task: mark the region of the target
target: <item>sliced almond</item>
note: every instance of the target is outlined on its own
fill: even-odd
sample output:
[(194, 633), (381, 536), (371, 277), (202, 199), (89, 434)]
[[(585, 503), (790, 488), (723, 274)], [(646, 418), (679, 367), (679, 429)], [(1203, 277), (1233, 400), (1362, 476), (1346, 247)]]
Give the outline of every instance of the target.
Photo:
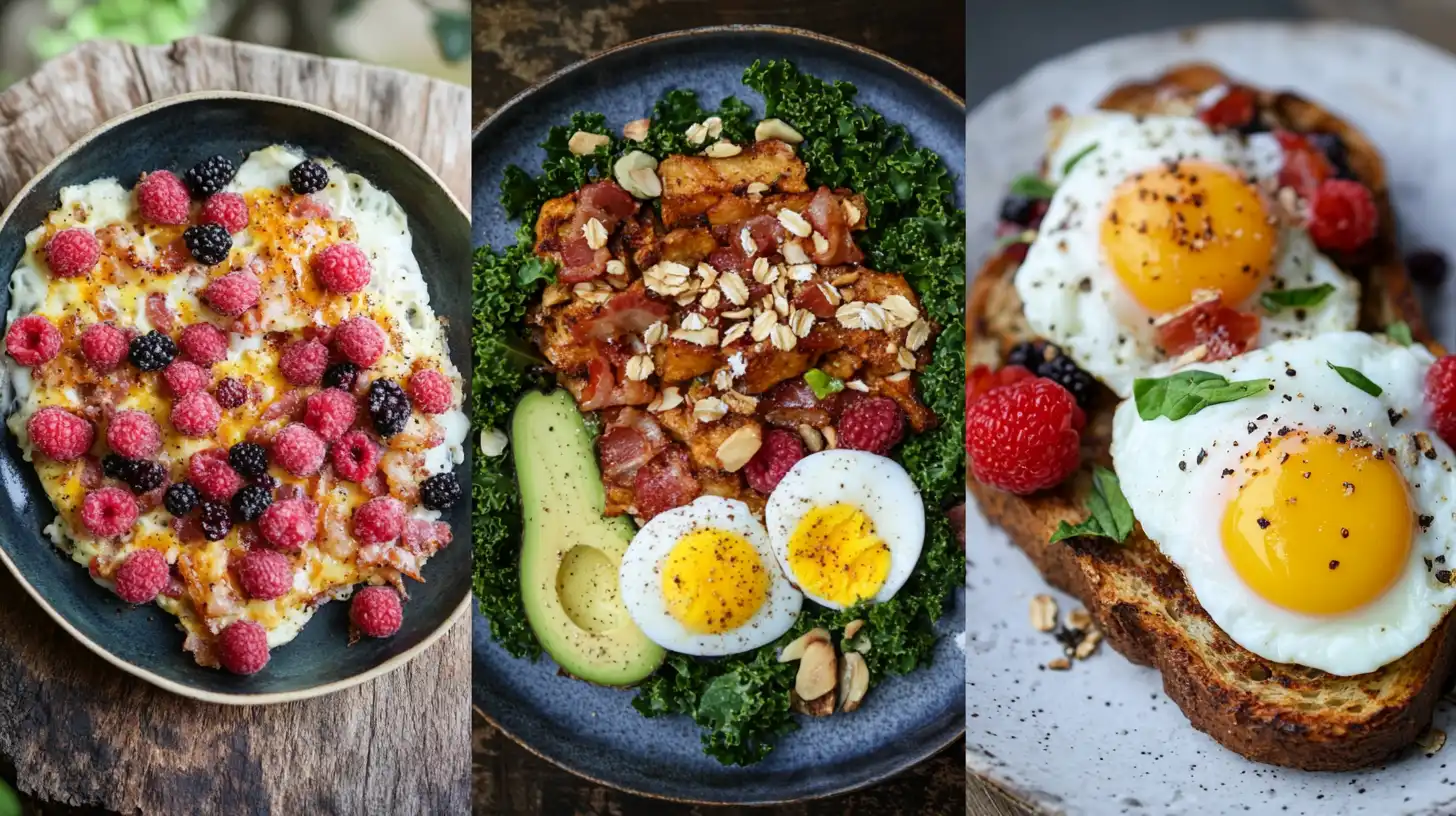
[(888, 382), (901, 382), (907, 379), (911, 376), (912, 372), (908, 370), (903, 370), (887, 376), (883, 379)]
[(852, 227), (858, 224), (862, 216), (860, 210), (848, 199), (843, 199), (841, 202), (846, 218), (847, 224)]
[(790, 705), (792, 711), (809, 716), (821, 717), (833, 715), (835, 703), (835, 693), (831, 691), (814, 700), (806, 701), (791, 689), (790, 694)]
[(799, 132), (778, 118), (768, 118), (759, 122), (755, 129), (755, 141), (777, 140), (794, 145), (802, 143), (805, 139)]
[(825, 629), (816, 627), (805, 633), (781, 649), (777, 659), (779, 663), (791, 662), (802, 658), (809, 644), (816, 641), (830, 642), (830, 633)]
[(902, 328), (910, 325), (919, 318), (919, 309), (901, 294), (893, 294), (884, 298), (880, 304), (886, 313), (888, 320), (887, 325), (891, 328)]
[(812, 243), (816, 254), (821, 255), (828, 252), (829, 246), (827, 238), (818, 232), (812, 233)]
[(806, 446), (811, 453), (819, 452), (824, 449), (825, 442), (823, 436), (818, 429), (811, 425), (807, 424), (799, 424), (797, 429)]
[(1049, 661), (1046, 665), (1046, 669), (1057, 671), (1064, 671), (1070, 669), (1071, 663), (1069, 659), (1065, 657), (1059, 657)]
[(684, 265), (670, 261), (663, 261), (643, 270), (643, 283), (649, 291), (668, 297), (675, 297), (688, 291), (692, 286), (689, 280), (689, 269)]
[(643, 118), (628, 122), (623, 128), (623, 137), (636, 143), (645, 140), (649, 132), (651, 123), (649, 119)]
[(857, 282), (860, 276), (859, 272), (849, 272), (838, 275), (830, 281), (835, 286), (848, 286)]
[(842, 712), (852, 712), (858, 708), (868, 690), (869, 678), (869, 671), (866, 661), (860, 653), (849, 652), (843, 655), (838, 684), (838, 697), (839, 707)]
[(836, 684), (838, 671), (837, 658), (834, 648), (829, 642), (816, 640), (807, 645), (799, 663), (794, 689), (803, 700), (814, 700), (834, 690)]
[(1088, 611), (1082, 607), (1078, 607), (1068, 612), (1065, 618), (1065, 623), (1068, 628), (1085, 631), (1091, 628), (1093, 621), (1092, 617)]
[(723, 123), (721, 118), (717, 116), (710, 116), (702, 122), (708, 138), (717, 139), (721, 135), (723, 127)]
[(833, 449), (837, 448), (837, 431), (831, 426), (827, 426), (821, 430), (827, 449)]
[(870, 389), (867, 384), (860, 380), (857, 379), (847, 380), (845, 384), (848, 389), (864, 393), (868, 393)]
[(623, 155), (613, 164), (613, 176), (621, 186), (635, 197), (641, 199), (656, 198), (662, 194), (661, 182), (656, 173), (658, 162), (654, 157), (640, 150), (634, 150)]
[(917, 320), (910, 325), (904, 344), (913, 351), (918, 351), (925, 343), (929, 339), (930, 329), (929, 324), (923, 320)]
[(785, 208), (778, 211), (777, 218), (780, 224), (791, 234), (800, 238), (809, 237), (813, 232), (813, 228), (801, 214), (789, 209)]
[(592, 133), (584, 131), (576, 131), (570, 138), (568, 142), (568, 149), (572, 154), (580, 156), (590, 155), (596, 152), (599, 147), (610, 144), (611, 139), (608, 135)]
[(722, 400), (715, 397), (708, 397), (697, 400), (693, 407), (694, 417), (700, 422), (706, 423), (720, 420), (727, 412), (727, 406)]
[(709, 158), (728, 158), (742, 153), (742, 148), (728, 141), (717, 141), (704, 150), (703, 154)]
[(1091, 656), (1097, 649), (1103, 638), (1102, 634), (1099, 630), (1093, 629), (1086, 631), (1082, 639), (1077, 645), (1074, 650), (1074, 657), (1080, 660), (1084, 660)]
[(721, 313), (721, 317), (731, 320), (745, 320), (753, 316), (753, 311), (750, 307)]
[(685, 137), (690, 144), (697, 145), (701, 145), (706, 142), (708, 135), (708, 127), (702, 123), (693, 123), (685, 132)]
[(479, 447), (483, 455), (492, 458), (502, 455), (508, 444), (508, 439), (505, 433), (495, 428), (487, 428), (481, 431), (479, 442)]
[[(755, 413), (758, 403), (758, 399), (732, 390), (725, 390), (722, 397), (731, 412), (743, 415), (751, 416)], [(731, 386), (731, 374), (729, 374), (729, 381)]]
[(817, 268), (813, 263), (801, 263), (799, 264), (790, 264), (785, 267), (787, 275), (793, 280), (799, 282), (805, 282), (811, 280)]
[(719, 446), (716, 452), (716, 456), (722, 469), (734, 474), (747, 463), (759, 449), (762, 443), (762, 431), (759, 425), (755, 422), (741, 426), (727, 437)]
[(896, 357), (897, 362), (903, 370), (914, 370), (917, 366), (918, 362), (914, 354), (906, 348), (902, 347), (898, 350)]
[(760, 196), (770, 191), (771, 187), (767, 184), (762, 182), (751, 182), (746, 189), (746, 193), (751, 197)]
[(1042, 632), (1050, 632), (1055, 629), (1057, 621), (1057, 604), (1054, 598), (1046, 594), (1037, 594), (1030, 601), (1030, 616), (1033, 627)]

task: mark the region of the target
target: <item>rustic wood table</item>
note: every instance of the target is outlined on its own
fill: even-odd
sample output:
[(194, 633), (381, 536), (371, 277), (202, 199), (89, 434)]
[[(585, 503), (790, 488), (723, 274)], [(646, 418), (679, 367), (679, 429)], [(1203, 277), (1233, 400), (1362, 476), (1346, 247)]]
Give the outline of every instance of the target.
[[(801, 27), (870, 47), (926, 72), (960, 95), (965, 89), (964, 8), (963, 0), (905, 0), (892, 4), (862, 0), (811, 0), (790, 4), (768, 0), (737, 0), (730, 3), (672, 0), (474, 0), (473, 119), (477, 124), (510, 98), (566, 65), (618, 44), (658, 33), (707, 25), (759, 23)], [(476, 813), (533, 814), (690, 814), (710, 810), (716, 814), (763, 812), (744, 808), (707, 808), (663, 803), (623, 793), (577, 778), (514, 744), (477, 713), (474, 730), (474, 804)], [(778, 809), (780, 813), (808, 816), (848, 814), (954, 814), (962, 810), (965, 790), (964, 747), (959, 741), (934, 758), (878, 786), (841, 797)]]
[[(469, 806), (470, 627), (463, 615), (443, 637), (410, 664), (379, 679), (323, 698), (267, 707), (230, 707), (199, 703), (162, 691), (111, 666), (64, 633), (5, 572), (0, 582), (0, 772), (13, 779), (36, 812), (213, 813), (464, 813)], [(438, 172), (461, 201), (469, 200), (468, 89), (423, 76), (207, 38), (194, 38), (166, 47), (135, 47), (106, 41), (84, 45), (0, 94), (0, 201), (7, 200), (52, 157), (96, 125), (146, 102), (192, 90), (235, 88), (317, 103), (369, 125), (402, 143)]]

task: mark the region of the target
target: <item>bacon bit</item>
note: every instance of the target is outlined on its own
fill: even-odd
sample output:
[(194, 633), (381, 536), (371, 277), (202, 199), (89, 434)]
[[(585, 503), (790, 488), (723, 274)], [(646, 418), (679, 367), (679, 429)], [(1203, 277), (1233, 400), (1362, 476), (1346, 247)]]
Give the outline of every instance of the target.
[(721, 273), (731, 272), (744, 273), (750, 268), (751, 262), (736, 241), (732, 241), (711, 251), (706, 262)]
[(579, 332), (583, 339), (587, 338), (604, 341), (615, 339), (620, 336), (641, 333), (654, 323), (666, 320), (670, 313), (668, 305), (649, 296), (640, 278), (627, 289), (614, 295), (602, 305), (597, 316), (581, 325)]
[(636, 199), (611, 180), (586, 185), (578, 193), (576, 209), (566, 227), (566, 239), (561, 251), (563, 267), (558, 273), (558, 280), (565, 283), (583, 282), (603, 276), (612, 252), (605, 246), (595, 249), (589, 246), (583, 232), (584, 225), (593, 218), (597, 219), (610, 235), (622, 220), (634, 214), (638, 206)]
[(852, 239), (844, 210), (828, 187), (820, 186), (804, 214), (818, 232), (827, 239), (827, 247), (823, 252), (815, 251), (811, 256), (813, 261), (822, 266), (832, 266), (863, 261), (863, 255)]
[(384, 475), (378, 469), (359, 485), (366, 493), (372, 497), (379, 497), (388, 493), (388, 489)]
[(1302, 135), (1282, 129), (1273, 131), (1284, 151), (1284, 162), (1278, 177), (1278, 184), (1293, 188), (1302, 198), (1309, 198), (1324, 180), (1335, 175), (1335, 169), (1323, 153)]
[(311, 196), (305, 195), (295, 197), (289, 208), (290, 215), (297, 218), (326, 220), (332, 218), (331, 210), (327, 205)]
[(750, 238), (757, 250), (745, 260), (750, 262), (758, 257), (770, 255), (777, 251), (786, 234), (782, 225), (774, 215), (761, 214), (750, 218), (734, 227), (732, 244), (742, 245), (738, 238), (745, 228), (749, 231)]
[(675, 443), (638, 470), (634, 480), (634, 501), (639, 518), (646, 520), (660, 513), (689, 503), (701, 493), (701, 486), (691, 472), (687, 451), (683, 446)]
[(90, 491), (100, 486), (104, 479), (104, 474), (98, 461), (92, 455), (88, 455), (83, 458), (80, 478), (81, 486)]
[(176, 320), (176, 316), (167, 303), (166, 294), (158, 292), (149, 293), (146, 300), (145, 311), (148, 319), (155, 329), (165, 334), (172, 332)]
[(800, 288), (793, 298), (793, 304), (798, 307), (807, 310), (821, 320), (826, 320), (835, 316), (838, 307), (831, 300), (824, 283), (811, 283)]
[(634, 408), (623, 408), (607, 419), (608, 428), (598, 440), (598, 452), (604, 479), (626, 486), (631, 485), (638, 470), (670, 444), (670, 439), (657, 422), (648, 414)]
[(1203, 122), (1216, 130), (1223, 129), (1237, 129), (1252, 123), (1256, 110), (1256, 95), (1253, 89), (1243, 86), (1233, 86), (1215, 103), (1199, 113), (1199, 117)]
[(1224, 306), (1217, 297), (1192, 305), (1156, 328), (1158, 342), (1168, 355), (1175, 357), (1201, 345), (1206, 347), (1207, 352), (1203, 359), (1210, 361), (1228, 359), (1244, 352), (1252, 346), (1259, 333), (1260, 319), (1257, 315), (1243, 313)]
[(400, 544), (406, 549), (418, 555), (431, 556), (450, 543), (453, 536), (452, 530), (448, 524), (415, 517), (411, 517), (406, 522)]
[(588, 383), (579, 398), (580, 408), (585, 412), (613, 406), (649, 404), (655, 395), (655, 391), (647, 382), (631, 380), (623, 376), (618, 376), (618, 366), (609, 357), (618, 355), (613, 347), (606, 347), (588, 363)]

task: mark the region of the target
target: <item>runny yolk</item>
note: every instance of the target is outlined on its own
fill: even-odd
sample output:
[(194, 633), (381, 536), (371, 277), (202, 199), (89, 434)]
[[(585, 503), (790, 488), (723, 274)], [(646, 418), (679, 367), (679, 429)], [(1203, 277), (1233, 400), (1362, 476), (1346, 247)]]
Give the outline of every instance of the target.
[(1137, 173), (1117, 187), (1102, 218), (1100, 242), (1107, 261), (1132, 297), (1153, 314), (1169, 313), (1195, 302), (1201, 289), (1219, 292), (1225, 305), (1235, 307), (1250, 297), (1272, 270), (1276, 248), (1277, 229), (1259, 189), (1231, 170), (1208, 162), (1186, 161)]
[(863, 598), (873, 597), (880, 589), (888, 575), (891, 560), (888, 545), (876, 535), (872, 520), (861, 509), (846, 503), (813, 507), (801, 518), (791, 534), (788, 544), (788, 562), (793, 577), (804, 591), (821, 599), (848, 606)]
[(1288, 610), (1310, 614), (1336, 614), (1356, 609), (1380, 597), (1403, 571), (1412, 544), (1413, 512), (1403, 476), (1390, 459), (1376, 456), (1376, 449), (1354, 447), (1325, 436), (1294, 434), (1262, 446), (1246, 458), (1247, 480), (1225, 510), (1222, 526), (1223, 549), (1240, 578), (1261, 597)]
[(765, 602), (769, 585), (769, 578), (756, 548), (739, 534), (722, 530), (707, 528), (695, 530), (679, 540), (670, 551), (661, 568), (663, 594), (668, 612), (689, 631), (705, 634), (721, 633), (743, 626)]

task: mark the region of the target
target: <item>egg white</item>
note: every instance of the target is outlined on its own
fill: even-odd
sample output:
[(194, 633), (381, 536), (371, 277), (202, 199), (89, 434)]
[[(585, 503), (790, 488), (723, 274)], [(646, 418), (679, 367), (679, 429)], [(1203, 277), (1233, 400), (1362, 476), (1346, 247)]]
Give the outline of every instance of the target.
[[(1178, 567), (1211, 619), (1242, 647), (1268, 660), (1301, 665), (1344, 676), (1371, 672), (1421, 645), (1456, 603), (1456, 588), (1436, 581), (1430, 562), (1456, 563), (1456, 477), (1452, 450), (1436, 434), (1423, 398), (1423, 381), (1434, 357), (1421, 346), (1404, 347), (1357, 331), (1275, 343), (1230, 360), (1193, 366), (1235, 380), (1270, 378), (1275, 390), (1233, 402), (1209, 406), (1180, 420), (1141, 420), (1133, 400), (1125, 401), (1116, 411), (1111, 451), (1122, 490), (1145, 534)], [(1219, 540), (1224, 510), (1240, 488), (1240, 480), (1222, 475), (1227, 468), (1241, 474), (1240, 456), (1256, 447), (1264, 436), (1286, 426), (1320, 436), (1330, 426), (1396, 452), (1391, 460), (1405, 479), (1414, 513), (1435, 518), (1426, 528), (1413, 524), (1413, 540), (1403, 572), (1383, 595), (1360, 608), (1338, 615), (1307, 615), (1288, 610), (1261, 598), (1238, 577)], [(1364, 393), (1327, 366), (1329, 362), (1359, 370), (1384, 390), (1379, 397)], [(1414, 436), (1423, 433), (1437, 456), (1422, 456)]]
[[(797, 620), (804, 596), (780, 572), (763, 528), (743, 501), (703, 495), (689, 504), (656, 515), (638, 531), (623, 556), (619, 573), (620, 596), (631, 618), (649, 639), (668, 650), (690, 655), (719, 656), (740, 653), (771, 643), (787, 632)], [(702, 633), (690, 631), (670, 613), (661, 590), (663, 564), (682, 537), (702, 529), (714, 529), (738, 534), (754, 546), (769, 582), (766, 597), (756, 612), (741, 626), (721, 633)]]
[[(1132, 298), (1106, 261), (1099, 237), (1103, 219), (1114, 190), (1132, 175), (1169, 162), (1196, 159), (1226, 166), (1260, 181), (1277, 177), (1283, 157), (1273, 136), (1257, 134), (1244, 144), (1235, 133), (1216, 134), (1195, 117), (1135, 116), (1126, 113), (1101, 111), (1071, 118), (1048, 156), (1048, 181), (1057, 186), (1038, 233), (1014, 279), (1027, 321), (1035, 333), (1059, 345), (1079, 366), (1124, 398), (1130, 394), (1133, 380), (1166, 356), (1158, 349), (1151, 315)], [(1355, 328), (1358, 316), (1359, 283), (1319, 253), (1303, 229), (1281, 228), (1274, 268), (1242, 309), (1258, 311), (1262, 320), (1258, 344)], [(1328, 283), (1336, 289), (1313, 308), (1266, 313), (1257, 306), (1261, 295), (1272, 288), (1304, 288)], [(1087, 149), (1092, 148), (1065, 173), (1065, 164)]]
[[(805, 514), (814, 508), (843, 503), (857, 507), (871, 519), (876, 534), (884, 541), (890, 553), (890, 567), (884, 582), (871, 600), (876, 603), (885, 602), (895, 595), (912, 574), (922, 550), (925, 532), (924, 506), (918, 489), (903, 468), (894, 460), (868, 452), (844, 449), (833, 449), (813, 454), (802, 459), (788, 472), (770, 494), (765, 513), (768, 535), (779, 564), (790, 580), (796, 580), (789, 562), (789, 543), (795, 529)], [(805, 591), (805, 596), (825, 607), (841, 609), (845, 606)]]

